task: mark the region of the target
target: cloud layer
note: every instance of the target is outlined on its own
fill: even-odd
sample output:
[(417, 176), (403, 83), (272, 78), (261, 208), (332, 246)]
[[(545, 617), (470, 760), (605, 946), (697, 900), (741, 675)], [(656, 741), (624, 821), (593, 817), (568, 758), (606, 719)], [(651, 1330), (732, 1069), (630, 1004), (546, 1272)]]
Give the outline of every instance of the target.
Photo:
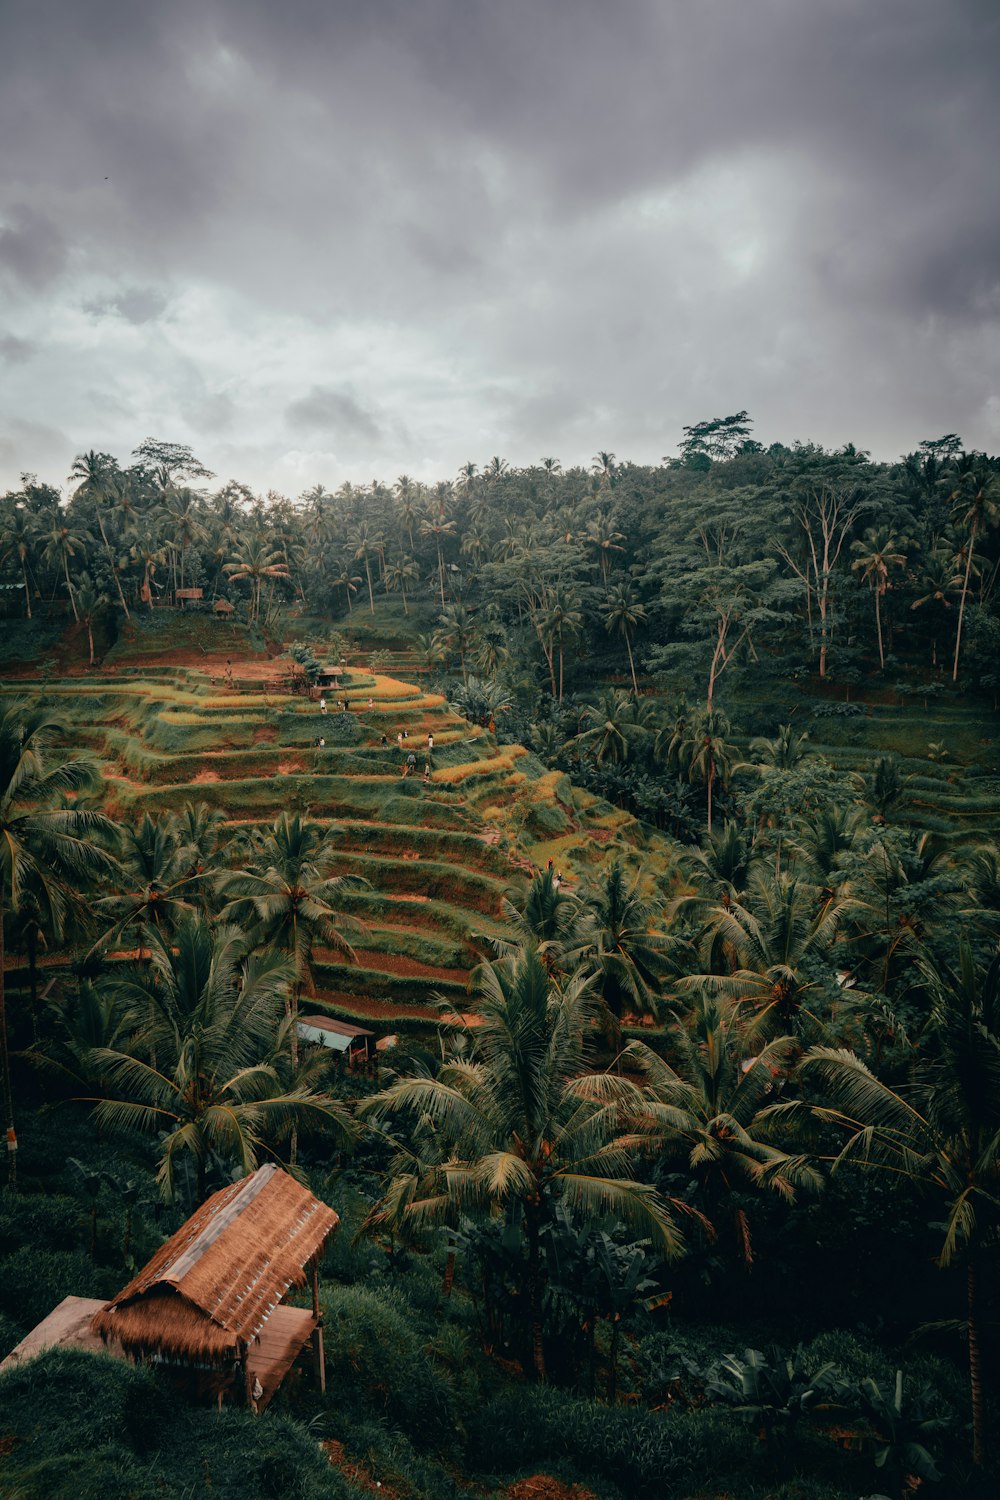
[(147, 433), (189, 443), (216, 472), (294, 493), (317, 481), (453, 473), (464, 459), (587, 461), (598, 446), (646, 462), (672, 449), (684, 423), (747, 406), (761, 437), (859, 443), (889, 457), (940, 431), (959, 430), (970, 446), (1000, 447), (1000, 208), (992, 188), (1000, 136), (994, 64), (1000, 53), (1000, 14), (992, 0), (754, 0), (625, 0), (386, 0), (362, 7), (343, 0), (201, 0), (154, 8), (118, 0), (10, 0), (0, 70), (0, 486), (27, 468), (58, 481), (80, 447), (126, 453)]

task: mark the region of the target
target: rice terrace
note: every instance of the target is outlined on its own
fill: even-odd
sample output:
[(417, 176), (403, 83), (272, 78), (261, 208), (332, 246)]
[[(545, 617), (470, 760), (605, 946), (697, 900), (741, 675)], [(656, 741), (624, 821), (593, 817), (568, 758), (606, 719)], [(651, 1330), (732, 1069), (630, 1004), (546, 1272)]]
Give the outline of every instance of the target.
[(990, 193), (1000, 141), (1000, 9), (981, 0), (633, 1), (131, 4), (12, 1), (0, 11), (0, 1390), (0, 1500), (996, 1500), (1000, 1467), (1000, 198)]

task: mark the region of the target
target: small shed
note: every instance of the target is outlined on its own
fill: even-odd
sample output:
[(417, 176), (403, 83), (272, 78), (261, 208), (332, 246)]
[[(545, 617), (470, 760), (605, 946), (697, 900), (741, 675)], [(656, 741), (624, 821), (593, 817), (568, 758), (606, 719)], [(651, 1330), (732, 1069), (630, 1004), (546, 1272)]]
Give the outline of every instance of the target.
[(227, 618), (233, 614), (235, 608), (233, 604), (227, 599), (220, 598), (215, 601), (213, 608), (216, 616)]
[(301, 1039), (331, 1048), (342, 1053), (346, 1053), (351, 1061), (370, 1058), (371, 1052), (371, 1040), (374, 1035), (372, 1031), (321, 1015), (299, 1016), (295, 1028)]
[(344, 670), (338, 665), (320, 667), (311, 691), (311, 696), (315, 698), (329, 692), (336, 692), (340, 689)]
[(191, 603), (202, 603), (204, 591), (201, 587), (190, 587), (188, 588), (179, 588), (175, 590), (175, 602), (182, 608)]
[[(325, 1386), (321, 1321), (318, 1298), (318, 1259), (324, 1243), (339, 1223), (338, 1215), (277, 1166), (269, 1163), (244, 1179), (215, 1193), (156, 1253), (144, 1269), (91, 1319), (91, 1330), (128, 1357), (195, 1369), (203, 1392), (244, 1400), (258, 1412), (267, 1405), (307, 1343), (312, 1342), (321, 1389)], [(312, 1309), (281, 1305), (290, 1287), (303, 1287), (311, 1277)]]

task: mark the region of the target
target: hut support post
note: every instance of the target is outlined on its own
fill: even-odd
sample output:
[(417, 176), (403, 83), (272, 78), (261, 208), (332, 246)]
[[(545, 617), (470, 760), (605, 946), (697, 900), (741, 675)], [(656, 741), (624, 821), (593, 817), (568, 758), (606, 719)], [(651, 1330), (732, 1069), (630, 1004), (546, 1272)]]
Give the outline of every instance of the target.
[(319, 1300), (318, 1255), (312, 1259), (310, 1267), (311, 1273), (312, 1310), (316, 1323), (313, 1339), (315, 1366), (320, 1392), (325, 1394), (326, 1388), (323, 1331)]

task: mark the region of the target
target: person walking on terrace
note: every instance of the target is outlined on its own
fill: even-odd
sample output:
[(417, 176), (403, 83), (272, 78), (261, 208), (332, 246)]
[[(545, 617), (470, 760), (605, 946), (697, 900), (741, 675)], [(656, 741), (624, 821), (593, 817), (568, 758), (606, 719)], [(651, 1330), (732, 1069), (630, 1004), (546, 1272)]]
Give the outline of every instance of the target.
[(325, 696), (321, 696), (319, 704), (319, 709), (321, 714), (326, 715), (327, 711), (327, 706)]

